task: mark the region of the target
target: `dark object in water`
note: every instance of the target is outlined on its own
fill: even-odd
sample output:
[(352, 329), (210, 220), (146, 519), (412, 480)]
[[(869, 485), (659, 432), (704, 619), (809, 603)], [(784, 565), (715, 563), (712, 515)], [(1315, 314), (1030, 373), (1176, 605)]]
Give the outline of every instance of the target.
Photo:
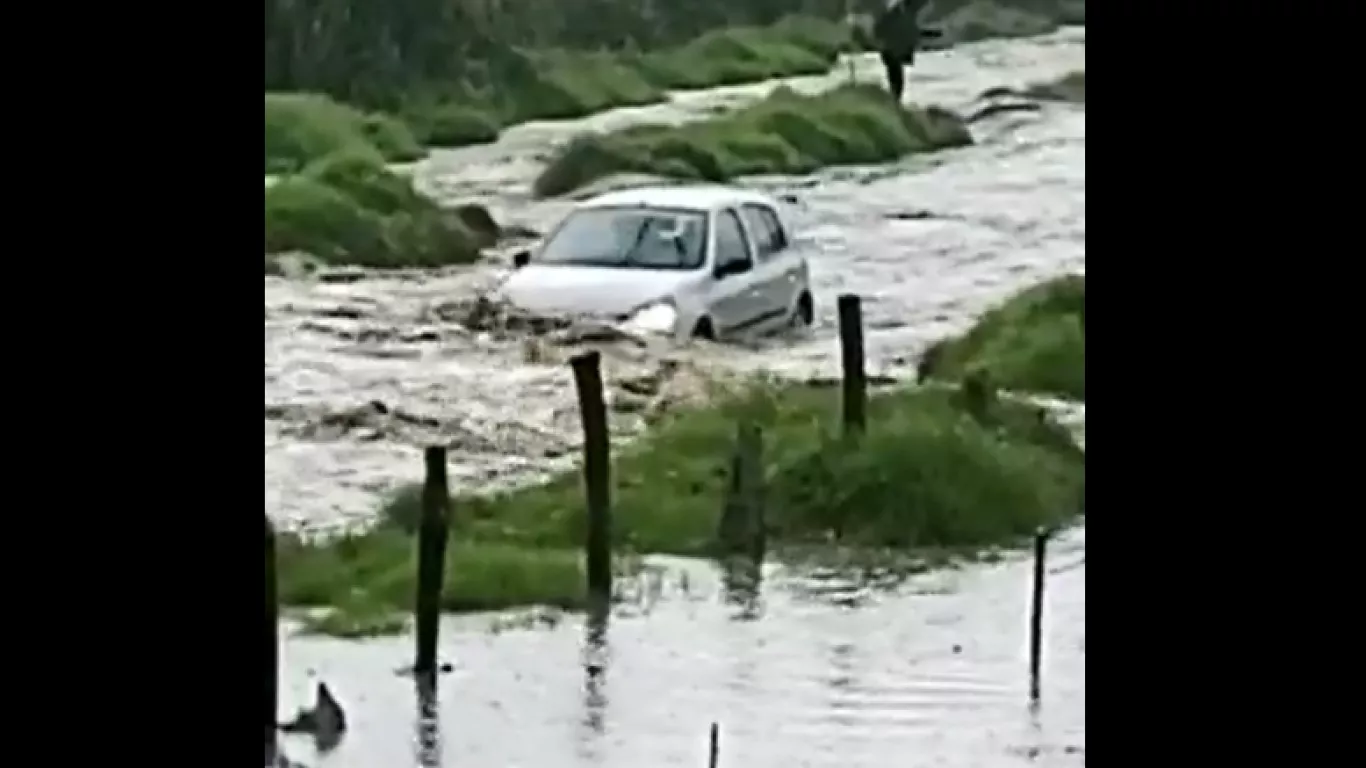
[(338, 744), (347, 727), (345, 714), (340, 704), (332, 694), (324, 682), (318, 682), (316, 690), (316, 703), (312, 710), (300, 710), (293, 720), (280, 726), (282, 731), (288, 733), (305, 733), (313, 735), (319, 751), (328, 751)]

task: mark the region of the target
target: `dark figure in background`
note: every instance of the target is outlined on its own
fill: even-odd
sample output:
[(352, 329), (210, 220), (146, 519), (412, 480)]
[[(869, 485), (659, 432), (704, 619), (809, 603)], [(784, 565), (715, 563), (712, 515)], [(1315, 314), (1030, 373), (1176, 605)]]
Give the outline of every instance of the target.
[(901, 101), (905, 84), (905, 67), (914, 63), (915, 54), (920, 44), (921, 32), (917, 18), (926, 0), (886, 0), (887, 4), (877, 16), (873, 26), (873, 37), (878, 46), (880, 58), (885, 69), (890, 92), (897, 101)]

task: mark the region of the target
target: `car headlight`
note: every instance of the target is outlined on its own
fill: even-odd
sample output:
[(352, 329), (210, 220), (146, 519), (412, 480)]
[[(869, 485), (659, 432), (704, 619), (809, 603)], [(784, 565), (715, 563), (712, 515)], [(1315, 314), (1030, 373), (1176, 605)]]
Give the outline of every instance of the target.
[(641, 333), (666, 334), (673, 332), (677, 321), (678, 315), (676, 308), (671, 302), (664, 301), (649, 304), (634, 312), (623, 325), (627, 330)]

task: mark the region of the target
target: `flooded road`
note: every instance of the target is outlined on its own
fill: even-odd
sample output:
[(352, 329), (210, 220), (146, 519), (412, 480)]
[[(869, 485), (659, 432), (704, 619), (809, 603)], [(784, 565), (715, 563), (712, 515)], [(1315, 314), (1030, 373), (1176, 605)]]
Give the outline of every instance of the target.
[(686, 591), (676, 574), (647, 615), (611, 619), (602, 648), (587, 642), (582, 620), (571, 616), (555, 627), (490, 631), (487, 617), (451, 618), (444, 627), (441, 654), (457, 668), (440, 680), (439, 750), (419, 749), (412, 682), (393, 673), (413, 658), (411, 637), (361, 643), (294, 637), (284, 643), (282, 705), (289, 711), (312, 695), (313, 672), (328, 682), (351, 712), (352, 730), (336, 752), (318, 757), (306, 741), (285, 741), (289, 755), (310, 765), (349, 768), (425, 765), (470, 768), (705, 768), (709, 723), (721, 724), (721, 766), (756, 768), (958, 768), (1085, 765), (1085, 553), (1084, 529), (1054, 542), (1045, 607), (1042, 706), (1034, 713), (1027, 704), (1027, 626), (1030, 565), (1027, 560), (921, 575), (892, 592), (872, 591), (839, 582), (769, 578), (762, 603), (753, 613), (723, 602), (711, 568), (693, 565)]
[[(523, 343), (474, 335), (450, 321), (441, 307), (495, 283), (505, 269), (492, 265), (441, 275), (390, 276), (337, 284), (265, 278), (266, 509), (279, 520), (317, 525), (367, 518), (383, 490), (420, 476), (419, 444), (438, 439), (451, 444), (453, 486), (474, 489), (516, 481), (549, 467), (579, 439), (571, 377), (562, 355), (535, 366), (524, 364)], [(911, 365), (926, 343), (969, 322), (981, 309), (1018, 288), (1054, 274), (1085, 269), (1085, 107), (1057, 103), (1036, 114), (1010, 114), (974, 125), (980, 145), (890, 166), (836, 169), (808, 178), (754, 182), (799, 195), (793, 215), (798, 237), (815, 240), (812, 272), (820, 321), (809, 340), (756, 353), (742, 350), (692, 351), (708, 364), (761, 367), (792, 374), (832, 373), (837, 363), (833, 298), (846, 290), (864, 295), (869, 371), (899, 372)], [(684, 94), (671, 104), (612, 112), (585, 120), (514, 127), (499, 144), (438, 153), (415, 171), (420, 184), (445, 200), (486, 203), (499, 220), (545, 229), (567, 204), (529, 201), (529, 183), (554, 145), (581, 131), (649, 120), (681, 120), (754, 99), (775, 87), (771, 83)], [(909, 97), (967, 110), (985, 88), (1049, 79), (1085, 67), (1085, 30), (1071, 29), (1041, 39), (987, 42), (929, 54), (910, 73)], [(373, 400), (410, 417), (373, 429), (337, 430), (338, 415)], [(843, 64), (831, 75), (782, 81), (802, 90), (816, 91), (849, 77)], [(857, 77), (874, 82), (882, 75), (876, 62), (864, 57), (855, 64)], [(615, 417), (613, 427), (629, 433), (636, 425)]]
[[(439, 754), (420, 755), (411, 682), (393, 673), (411, 660), (411, 637), (356, 643), (290, 635), (283, 643), (282, 718), (307, 700), (315, 674), (328, 682), (349, 710), (352, 729), (338, 751), (320, 757), (302, 741), (286, 740), (288, 754), (308, 765), (338, 768), (413, 765), (483, 768), (625, 768), (706, 765), (708, 725), (720, 722), (724, 768), (1082, 766), (1085, 762), (1085, 527), (1069, 532), (1054, 546), (1047, 607), (1042, 710), (1032, 715), (1026, 705), (1028, 563), (1007, 562), (923, 575), (889, 592), (771, 573), (759, 608), (749, 613), (727, 603), (711, 565), (672, 563), (648, 610), (613, 618), (602, 649), (587, 645), (581, 620), (491, 632), (489, 616), (451, 619), (443, 630), (442, 656), (457, 666), (441, 683)], [(449, 320), (442, 306), (493, 284), (504, 270), (493, 265), (432, 275), (392, 275), (336, 284), (266, 278), (266, 510), (278, 520), (316, 526), (364, 520), (385, 488), (421, 477), (420, 443), (437, 438), (452, 444), (451, 484), (462, 491), (522, 480), (566, 461), (579, 429), (569, 371), (559, 358), (528, 366), (523, 342), (469, 333)], [(796, 376), (836, 373), (834, 297), (847, 290), (864, 295), (869, 369), (898, 375), (910, 369), (926, 343), (964, 326), (985, 307), (1037, 279), (1085, 269), (1085, 114), (1083, 106), (1055, 104), (974, 124), (979, 145), (883, 167), (836, 169), (807, 178), (750, 181), (795, 196), (794, 223), (817, 246), (811, 263), (820, 319), (808, 339), (751, 350), (705, 348), (688, 352), (701, 365), (765, 369)], [(636, 122), (692, 119), (763, 96), (770, 83), (685, 94), (670, 104), (612, 112), (582, 121), (516, 127), (495, 145), (440, 152), (414, 170), (420, 185), (446, 200), (482, 202), (500, 221), (545, 229), (566, 203), (530, 201), (529, 184), (553, 146), (578, 132)], [(1085, 67), (1085, 30), (1070, 29), (1039, 39), (987, 42), (922, 56), (910, 74), (908, 98), (968, 110), (985, 88), (1051, 79)], [(337, 416), (373, 400), (405, 418), (355, 425)], [(654, 364), (646, 355), (609, 354), (607, 376)], [(817, 91), (849, 77), (843, 65), (830, 76), (783, 81), (801, 90)], [(877, 63), (861, 58), (853, 69), (860, 80), (880, 80)], [(628, 435), (636, 425), (614, 415), (613, 428)]]

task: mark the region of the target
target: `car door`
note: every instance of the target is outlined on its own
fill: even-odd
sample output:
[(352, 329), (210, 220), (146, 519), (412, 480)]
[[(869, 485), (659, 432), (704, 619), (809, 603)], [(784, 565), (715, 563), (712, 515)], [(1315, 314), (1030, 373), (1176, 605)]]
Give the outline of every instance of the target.
[(787, 232), (776, 212), (771, 207), (757, 203), (748, 203), (741, 206), (741, 217), (751, 237), (754, 247), (756, 265), (754, 271), (754, 282), (763, 295), (763, 301), (769, 318), (785, 317), (794, 306), (800, 289), (800, 262), (791, 247)]
[(766, 312), (764, 295), (752, 278), (755, 265), (752, 249), (738, 214), (733, 208), (722, 208), (715, 213), (713, 232), (713, 268), (736, 263), (746, 265), (736, 272), (719, 276), (714, 272), (711, 290), (710, 311), (715, 331), (720, 335), (744, 332), (764, 319)]

